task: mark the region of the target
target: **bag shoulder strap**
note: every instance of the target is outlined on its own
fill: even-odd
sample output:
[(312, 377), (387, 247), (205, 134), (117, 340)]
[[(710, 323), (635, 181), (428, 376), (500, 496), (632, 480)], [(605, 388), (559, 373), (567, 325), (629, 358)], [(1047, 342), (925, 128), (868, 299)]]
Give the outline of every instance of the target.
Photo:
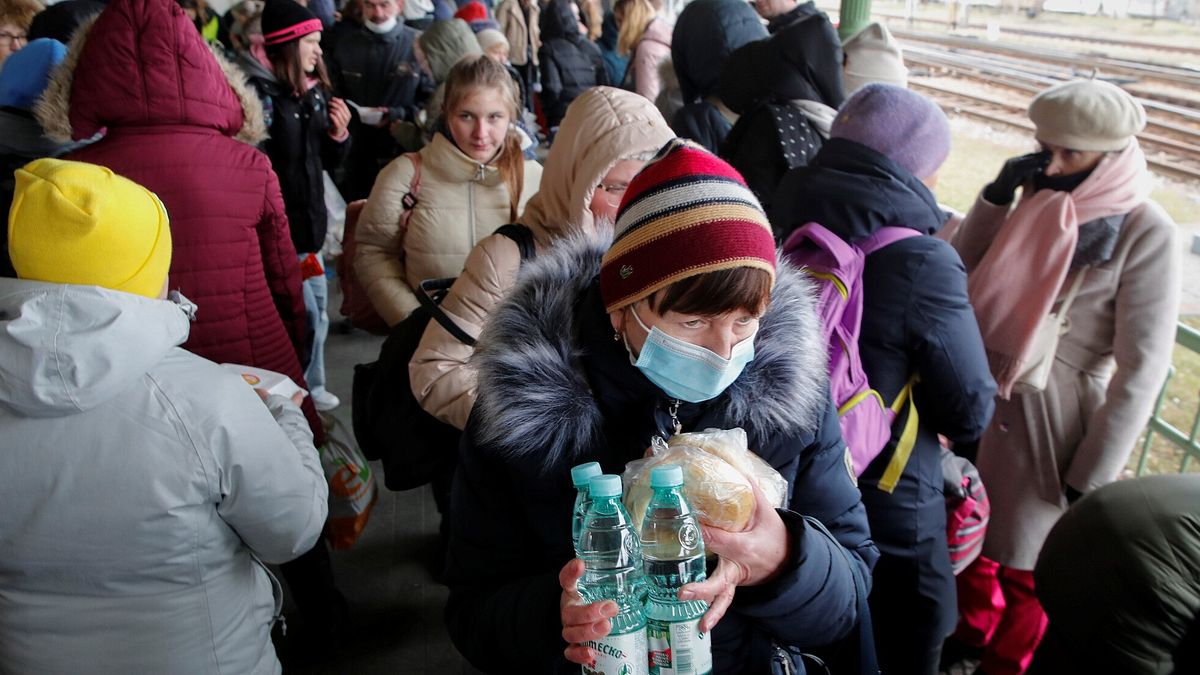
[(1066, 316), (1078, 293), (1081, 287), (1089, 267), (1085, 266), (1078, 271), (1073, 282), (1069, 288), (1067, 295), (1064, 299), (1055, 316), (1061, 318)]
[[(440, 303), (457, 278), (423, 280), (420, 284), (416, 295), (420, 304), (429, 314), (431, 318), (444, 328), (447, 332), (464, 345), (475, 347), (476, 340), (453, 321), (440, 307)], [(519, 249), (522, 262), (531, 259), (537, 255), (532, 232), (527, 226), (515, 223), (502, 226), (496, 230), (496, 234), (502, 234), (515, 242)]]
[(493, 233), (505, 236), (514, 242), (518, 247), (520, 254), (520, 258), (522, 263), (536, 257), (536, 247), (532, 231), (529, 227), (519, 223), (510, 223), (501, 226)]
[(869, 236), (857, 242), (857, 247), (862, 251), (864, 255), (868, 255), (899, 241), (913, 237), (922, 236), (920, 232), (906, 227), (886, 226), (880, 228)]
[(421, 181), (421, 175), (422, 161), (421, 156), (417, 151), (403, 154), (413, 165), (414, 173), (410, 181), (409, 190), (402, 199), (402, 205), (405, 212), (411, 211), (418, 203)]

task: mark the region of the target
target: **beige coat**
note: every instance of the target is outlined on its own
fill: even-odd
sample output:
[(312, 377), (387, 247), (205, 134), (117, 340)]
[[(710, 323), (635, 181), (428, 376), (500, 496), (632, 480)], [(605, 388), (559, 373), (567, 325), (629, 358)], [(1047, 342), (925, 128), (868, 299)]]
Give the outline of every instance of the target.
[[(539, 22), (539, 0), (529, 0), (530, 20), (526, 21), (525, 14), (521, 6), (521, 0), (502, 0), (494, 9), (496, 19), (510, 46), (509, 59), (514, 66), (525, 66), (530, 60), (534, 66), (538, 65), (538, 51), (541, 46)], [(529, 53), (526, 49), (526, 45), (533, 45)]]
[[(1176, 224), (1155, 202), (1148, 201), (1131, 212), (1123, 223), (1112, 259), (1090, 269), (1068, 314), (1071, 329), (1061, 339), (1047, 390), (1037, 394), (1014, 394), (1010, 401), (998, 400), (995, 414), (979, 445), (978, 466), (993, 509), (982, 554), (1004, 565), (1021, 570), (1032, 570), (1047, 533), (1067, 507), (1064, 491), (1066, 485), (1085, 493), (1115, 480), (1126, 463), (1137, 437), (1146, 423), (1170, 363), (1178, 313), (1181, 262), (1175, 240)], [(970, 273), (978, 264), (1007, 217), (1009, 207), (993, 205), (980, 197), (951, 239)], [(1068, 275), (1059, 302), (1075, 277)]]
[[(674, 135), (653, 104), (638, 95), (608, 87), (594, 87), (573, 101), (560, 127), (546, 164), (540, 191), (530, 200), (520, 221), (532, 229), (539, 253), (573, 233), (592, 231), (595, 227), (589, 206), (595, 188), (616, 161), (653, 153)], [(426, 410), (443, 421), (463, 429), (476, 397), (475, 371), (467, 364), (473, 349), (455, 339), (437, 323), (430, 323), (410, 364), (410, 377), (415, 396)], [(501, 234), (486, 238), (470, 252), (464, 269), (441, 306), (470, 335), (477, 336), (491, 311), (514, 285), (521, 264), (517, 244)]]
[[(423, 280), (458, 276), (472, 247), (511, 219), (508, 191), (495, 166), (481, 164), (464, 154), (444, 134), (436, 134), (432, 142), (420, 151), (422, 162), (418, 203), (410, 216), (406, 230), (401, 230), (402, 198), (408, 193), (413, 174), (413, 165), (407, 157), (398, 157), (380, 172), (358, 222), (357, 233), (358, 252), (354, 262), (357, 275), (374, 307), (390, 326), (406, 318), (419, 304), (413, 291)], [(524, 187), (519, 203), (522, 208), (540, 183), (542, 168), (536, 161), (525, 160)]]

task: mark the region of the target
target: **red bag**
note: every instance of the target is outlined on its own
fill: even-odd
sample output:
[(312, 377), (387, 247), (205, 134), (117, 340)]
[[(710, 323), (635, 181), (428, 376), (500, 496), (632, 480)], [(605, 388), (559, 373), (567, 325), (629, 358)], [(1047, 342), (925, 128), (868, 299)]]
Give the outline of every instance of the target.
[[(356, 235), (356, 225), (366, 200), (357, 200), (347, 205), (342, 246), (343, 250), (336, 267), (342, 298), (340, 311), (355, 327), (377, 335), (388, 335), (390, 328), (379, 315), (358, 279), (354, 269), (354, 262), (357, 252)], [(421, 169), (421, 156), (417, 153), (405, 153), (415, 168), (408, 192), (402, 199), (403, 210), (400, 216), (399, 226), (402, 231), (406, 229), (408, 220), (416, 204), (420, 187)]]

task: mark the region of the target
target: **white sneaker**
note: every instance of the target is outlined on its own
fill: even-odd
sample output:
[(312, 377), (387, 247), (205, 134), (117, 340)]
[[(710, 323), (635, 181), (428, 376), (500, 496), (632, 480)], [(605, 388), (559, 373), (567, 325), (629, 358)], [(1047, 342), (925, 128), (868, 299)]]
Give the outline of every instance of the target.
[(316, 409), (323, 412), (332, 410), (336, 408), (340, 405), (340, 399), (335, 395), (323, 389), (322, 390), (310, 392), (313, 403)]

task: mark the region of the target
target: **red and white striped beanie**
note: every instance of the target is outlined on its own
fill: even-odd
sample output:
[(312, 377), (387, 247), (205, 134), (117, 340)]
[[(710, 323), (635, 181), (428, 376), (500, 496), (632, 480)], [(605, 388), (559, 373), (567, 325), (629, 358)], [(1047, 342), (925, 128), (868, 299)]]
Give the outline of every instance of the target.
[(675, 139), (667, 143), (627, 187), (618, 212), (615, 241), (601, 260), (600, 289), (607, 311), (612, 312), (686, 278), (714, 271), (742, 267), (759, 268), (769, 273), (774, 284), (776, 252), (772, 230), (765, 212), (738, 172), (726, 162), (690, 141)]

